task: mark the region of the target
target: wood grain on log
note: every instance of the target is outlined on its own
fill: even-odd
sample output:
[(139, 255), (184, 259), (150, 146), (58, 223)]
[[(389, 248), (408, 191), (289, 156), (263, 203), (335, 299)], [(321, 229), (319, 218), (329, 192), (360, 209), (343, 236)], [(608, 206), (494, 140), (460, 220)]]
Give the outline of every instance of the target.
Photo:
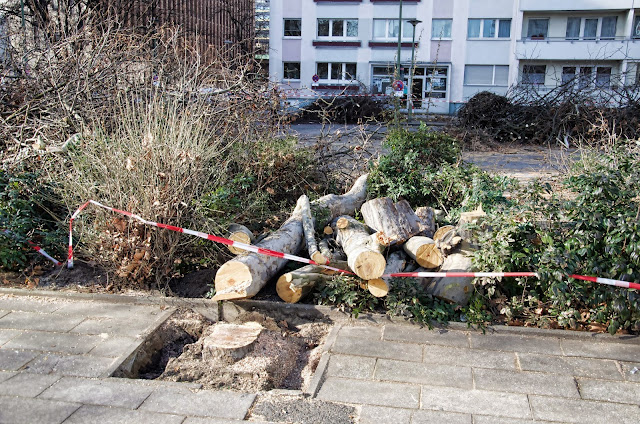
[[(387, 264), (384, 273), (385, 275), (390, 274), (398, 273), (403, 271), (406, 265), (406, 254), (402, 251), (397, 251), (390, 254), (387, 259)], [(370, 293), (376, 297), (382, 297), (386, 296), (391, 288), (391, 277), (382, 277), (382, 278), (370, 280), (368, 282), (368, 289)]]
[(386, 245), (399, 244), (420, 232), (420, 218), (417, 217), (407, 201), (403, 200), (394, 204), (390, 198), (386, 197), (381, 197), (366, 202), (362, 205), (361, 212), (365, 223), (371, 228), (380, 233), (377, 237), (381, 243)]
[(315, 285), (320, 282), (331, 280), (336, 272), (327, 269), (313, 265), (308, 265), (298, 269), (284, 274), (278, 278), (276, 285), (276, 290), (279, 297), (287, 303), (296, 303), (310, 293)]
[(422, 236), (414, 236), (406, 242), (403, 246), (404, 251), (421, 266), (430, 269), (439, 267), (443, 262), (443, 258), (442, 254), (437, 247), (434, 240), (430, 238)]
[(367, 280), (376, 279), (383, 275), (386, 264), (385, 258), (381, 253), (382, 247), (377, 241), (375, 236), (370, 235), (366, 226), (349, 216), (342, 216), (336, 221), (337, 235), (337, 241), (342, 246), (344, 251), (347, 256), (347, 261), (351, 270), (362, 279)]
[[(247, 244), (251, 244), (254, 240), (254, 236), (252, 232), (246, 227), (240, 224), (233, 223), (229, 225), (227, 230), (228, 238), (235, 241)], [(229, 245), (228, 248), (230, 252), (237, 255), (249, 253), (247, 251), (234, 246)]]
[(250, 322), (240, 325), (220, 322), (213, 325), (210, 333), (204, 338), (202, 355), (204, 361), (219, 360), (228, 363), (233, 363), (241, 359), (253, 350), (255, 341), (264, 328), (257, 322)]

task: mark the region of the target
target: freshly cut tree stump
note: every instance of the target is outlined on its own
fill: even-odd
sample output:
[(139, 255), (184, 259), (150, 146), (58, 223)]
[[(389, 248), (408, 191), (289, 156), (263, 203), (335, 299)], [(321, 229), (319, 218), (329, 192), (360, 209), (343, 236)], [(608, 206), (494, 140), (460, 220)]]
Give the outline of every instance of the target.
[(407, 201), (403, 200), (394, 204), (390, 198), (386, 197), (374, 199), (364, 203), (361, 208), (361, 212), (365, 222), (368, 226), (379, 233), (378, 238), (383, 244), (390, 245), (402, 243), (420, 232), (420, 218), (416, 215)]
[[(265, 284), (279, 272), (287, 264), (287, 259), (268, 256), (252, 252), (246, 255), (239, 256), (227, 262), (220, 267), (215, 278), (216, 294), (212, 300), (236, 299), (255, 296)], [(303, 231), (300, 206), (300, 200), (293, 213), (279, 229), (254, 245), (260, 248), (290, 254), (297, 254), (301, 251), (303, 244)], [(311, 208), (319, 214), (323, 211), (330, 220), (339, 215), (350, 213), (359, 208), (366, 198), (366, 184), (367, 176), (366, 174), (357, 179), (350, 191), (343, 195), (336, 195), (332, 194), (322, 197), (311, 203)]]
[[(406, 254), (402, 251), (398, 251), (391, 253), (387, 259), (387, 264), (384, 273), (386, 275), (402, 272), (406, 265)], [(383, 297), (387, 295), (392, 286), (391, 283), (392, 277), (384, 277), (368, 281), (368, 289), (370, 293), (376, 297)]]
[(309, 256), (313, 261), (319, 264), (325, 264), (328, 262), (328, 258), (321, 253), (318, 248), (315, 237), (315, 224), (314, 219), (311, 213), (311, 209), (308, 197), (305, 194), (300, 197), (301, 201), (301, 213), (304, 235)]
[(249, 322), (241, 325), (219, 322), (213, 325), (210, 334), (203, 341), (203, 345), (202, 356), (205, 361), (218, 360), (231, 364), (241, 359), (254, 349), (254, 345), (263, 328), (258, 322)]
[[(253, 233), (246, 227), (240, 224), (233, 223), (229, 225), (228, 230), (228, 238), (235, 241), (247, 244), (251, 244), (254, 240)], [(232, 246), (227, 246), (231, 253), (238, 255), (249, 253), (242, 249)]]
[[(427, 287), (427, 291), (435, 296), (457, 303), (463, 306), (467, 304), (473, 291), (473, 277), (451, 277), (447, 278), (435, 278)], [(463, 241), (458, 251), (446, 257), (440, 270), (442, 272), (472, 272), (472, 257), (474, 249), (468, 242)]]
[(430, 238), (422, 236), (415, 236), (408, 240), (403, 246), (404, 251), (421, 266), (425, 268), (431, 269), (439, 267), (443, 262), (443, 255), (437, 247), (434, 240)]
[(432, 238), (434, 237), (436, 220), (435, 217), (435, 212), (433, 208), (429, 207), (420, 207), (416, 209), (415, 214), (420, 218), (421, 226), (419, 235), (420, 235)]
[(336, 221), (337, 237), (337, 241), (342, 247), (347, 257), (347, 261), (350, 269), (357, 275), (364, 280), (370, 280), (378, 278), (384, 274), (384, 270), (386, 266), (386, 261), (381, 252), (383, 248), (377, 241), (375, 235), (370, 235), (366, 226), (349, 216), (342, 216)]
[(288, 303), (296, 303), (306, 296), (310, 292), (317, 283), (327, 281), (332, 279), (336, 272), (331, 270), (313, 265), (308, 265), (299, 269), (286, 273), (279, 277), (276, 284), (276, 291), (281, 299)]

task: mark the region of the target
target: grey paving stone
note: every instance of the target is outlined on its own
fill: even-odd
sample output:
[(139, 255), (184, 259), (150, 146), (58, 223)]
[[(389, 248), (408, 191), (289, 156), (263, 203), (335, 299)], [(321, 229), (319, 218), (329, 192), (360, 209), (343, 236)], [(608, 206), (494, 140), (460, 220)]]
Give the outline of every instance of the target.
[(424, 363), (435, 363), (458, 366), (469, 366), (475, 368), (481, 368), (504, 369), (516, 370), (516, 357), (514, 352), (500, 352), (476, 349), (458, 348), (454, 348), (432, 345), (425, 345), (423, 359)]
[(0, 384), (0, 395), (5, 395), (27, 397), (36, 397), (52, 385), (61, 378), (59, 375), (48, 375), (34, 374), (22, 372), (16, 375), (12, 378)]
[(336, 341), (331, 350), (334, 353), (352, 354), (356, 353), (361, 356), (395, 359), (409, 361), (422, 362), (422, 347), (418, 344), (378, 341), (360, 339), (343, 337), (339, 336)]
[(0, 383), (12, 377), (18, 373), (14, 371), (0, 371)]
[(10, 311), (6, 310), (0, 310), (0, 318), (1, 318), (10, 313)]
[(196, 417), (189, 417), (181, 424), (240, 424), (249, 422), (251, 424), (278, 424), (273, 422), (263, 421), (256, 421), (254, 420), (248, 421), (232, 420), (226, 419), (208, 418)]
[(54, 312), (57, 316), (58, 314), (67, 315), (83, 315), (87, 317), (98, 318), (102, 317), (104, 318), (135, 319), (143, 318), (147, 320), (153, 320), (162, 310), (160, 306), (152, 305), (142, 305), (126, 304), (103, 302), (81, 302), (77, 301), (67, 303)]
[(492, 415), (504, 417), (521, 418), (530, 418), (530, 410), (527, 395), (481, 390), (473, 390), (444, 387), (430, 387), (424, 386), (422, 389), (421, 409), (425, 409), (475, 414)]
[(414, 383), (433, 386), (446, 386), (472, 389), (473, 385), (472, 375), (470, 367), (461, 367), (438, 364), (431, 364), (427, 363), (417, 364), (409, 362), (383, 359), (379, 359), (376, 367), (375, 378), (381, 380)]
[(566, 356), (570, 356), (587, 357), (605, 359), (612, 359), (626, 361), (636, 361), (640, 355), (640, 344), (605, 343), (601, 343), (589, 341), (566, 339), (562, 341), (562, 347)]
[(89, 423), (112, 424), (182, 424), (185, 416), (163, 414), (144, 411), (124, 409), (113, 407), (89, 405), (83, 405), (66, 420), (64, 424), (84, 424)]
[(364, 326), (360, 325), (350, 326), (342, 326), (339, 332), (339, 337), (356, 338), (362, 338), (374, 340), (381, 340), (382, 338), (383, 326), (376, 326), (370, 325)]
[(372, 405), (387, 406), (401, 408), (419, 408), (420, 387), (416, 385), (382, 382), (363, 381), (359, 380), (329, 377), (323, 384), (318, 394), (318, 398), (325, 400), (348, 403)]
[(428, 327), (421, 327), (405, 325), (393, 325), (387, 324), (384, 329), (383, 340), (433, 344), (447, 346), (470, 348), (469, 343), (468, 333), (460, 331), (435, 329), (429, 331)]
[(327, 375), (337, 377), (363, 379), (372, 379), (373, 377), (376, 360), (375, 358), (357, 356), (339, 355), (331, 355), (327, 370)]
[(35, 330), (46, 331), (67, 332), (76, 326), (85, 319), (84, 316), (67, 316), (29, 312), (13, 312), (0, 319), (0, 328), (23, 330)]
[(614, 380), (622, 380), (624, 379), (617, 366), (615, 361), (588, 358), (570, 357), (565, 357), (523, 353), (517, 353), (520, 366), (523, 371), (536, 371), (580, 377), (587, 377)]
[(640, 404), (640, 383), (626, 382), (618, 382), (587, 379), (580, 378), (578, 381), (581, 395), (583, 399), (604, 401), (618, 403), (628, 403), (638, 405)]
[(412, 414), (414, 410), (410, 409), (404, 409), (367, 405), (363, 405), (360, 414), (359, 424), (379, 424), (383, 423), (388, 424), (410, 424)]
[(476, 424), (539, 424), (552, 423), (548, 421), (533, 420), (526, 419), (517, 419), (500, 417), (483, 415), (479, 415), (473, 414), (473, 423)]
[(553, 337), (545, 337), (507, 334), (470, 334), (470, 345), (472, 348), (481, 349), (503, 351), (512, 351), (532, 353), (539, 353), (553, 355), (564, 355), (560, 345), (560, 339)]
[(558, 421), (568, 423), (605, 423), (628, 424), (637, 424), (640, 420), (640, 408), (636, 405), (632, 405), (618, 404), (560, 398), (537, 396), (529, 396), (530, 403), (532, 408), (533, 414), (536, 419), (551, 421)]
[(143, 410), (182, 415), (221, 418), (227, 418), (243, 420), (254, 401), (256, 395), (222, 391), (191, 391), (187, 389), (167, 388), (157, 388), (138, 409)]
[(35, 331), (29, 331), (15, 337), (2, 347), (7, 348), (24, 349), (73, 354), (81, 354), (88, 353), (97, 345), (100, 340), (100, 336), (95, 336), (76, 334)]
[(440, 424), (444, 423), (451, 424), (472, 424), (472, 417), (470, 414), (425, 410), (419, 410), (414, 413), (410, 424)]
[(69, 377), (65, 377), (42, 393), (39, 398), (96, 405), (112, 406), (133, 409), (139, 407), (146, 398), (153, 392), (153, 388), (129, 384), (124, 380), (118, 381), (115, 379), (97, 380)]
[(0, 309), (11, 311), (36, 312), (41, 313), (51, 313), (61, 308), (66, 302), (50, 298), (30, 296), (12, 296), (0, 295)]
[(621, 367), (625, 380), (635, 382), (640, 382), (640, 362), (620, 362)]
[(48, 424), (60, 424), (76, 410), (81, 406), (79, 404), (46, 400), (8, 396), (0, 396), (0, 422), (4, 424), (23, 424), (27, 423)]
[(485, 369), (474, 369), (474, 375), (475, 387), (482, 390), (503, 391), (518, 393), (533, 394), (562, 397), (576, 398), (580, 397), (574, 378), (570, 376), (565, 376), (525, 371), (525, 372)]
[(141, 338), (117, 336), (104, 333), (98, 336), (100, 340), (94, 348), (89, 353), (93, 355), (105, 357), (119, 357), (124, 354), (129, 353), (136, 346), (145, 341)]
[(9, 341), (15, 337), (23, 333), (22, 332), (22, 331), (17, 330), (5, 329), (0, 329), (0, 346), (2, 346)]
[(4, 348), (0, 348), (0, 370), (9, 371), (14, 371), (18, 370), (38, 356), (39, 353), (37, 352), (18, 350), (12, 350)]
[(75, 355), (47, 354), (42, 354), (25, 368), (28, 372), (44, 374), (55, 373), (68, 376), (95, 378), (103, 376), (103, 375), (117, 359), (89, 355), (85, 356)]
[[(71, 330), (72, 333), (90, 334), (99, 335), (104, 333), (114, 335), (129, 337), (140, 337), (148, 330), (155, 320), (135, 318), (131, 319), (119, 318), (98, 317), (96, 318), (89, 318), (80, 323)], [(59, 316), (64, 318), (64, 314)]]

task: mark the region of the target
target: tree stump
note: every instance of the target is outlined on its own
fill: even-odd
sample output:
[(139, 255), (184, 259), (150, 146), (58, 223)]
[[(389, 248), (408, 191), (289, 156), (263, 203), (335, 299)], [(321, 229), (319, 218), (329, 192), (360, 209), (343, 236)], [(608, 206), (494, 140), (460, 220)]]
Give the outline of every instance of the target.
[(240, 325), (220, 322), (213, 325), (210, 333), (203, 341), (203, 349), (202, 354), (203, 360), (208, 361), (215, 360), (230, 364), (238, 361), (243, 358), (254, 349), (255, 343), (263, 328), (258, 322), (250, 322)]
[(421, 266), (425, 268), (432, 269), (439, 267), (443, 262), (443, 258), (442, 254), (436, 245), (434, 240), (430, 238), (422, 236), (414, 236), (406, 242), (403, 246), (404, 251)]
[(381, 253), (382, 247), (377, 241), (375, 235), (370, 235), (366, 226), (349, 216), (342, 216), (336, 221), (337, 237), (337, 241), (342, 247), (347, 257), (347, 261), (350, 269), (357, 275), (364, 280), (370, 280), (378, 278), (383, 275), (386, 264), (385, 258)]

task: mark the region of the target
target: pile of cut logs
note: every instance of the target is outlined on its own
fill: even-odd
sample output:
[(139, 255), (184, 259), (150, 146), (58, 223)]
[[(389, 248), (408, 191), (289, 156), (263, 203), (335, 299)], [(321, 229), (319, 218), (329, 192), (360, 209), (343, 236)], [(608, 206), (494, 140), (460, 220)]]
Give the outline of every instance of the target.
[[(445, 272), (470, 272), (472, 267), (471, 256), (474, 246), (469, 224), (478, 222), (485, 214), (481, 209), (471, 212), (463, 213), (457, 226), (443, 226), (436, 229), (436, 211), (429, 207), (419, 207), (414, 211), (406, 200), (395, 202), (385, 197), (365, 201), (367, 174), (357, 179), (350, 191), (343, 195), (327, 195), (312, 202), (304, 195), (299, 198), (293, 213), (279, 229), (254, 245), (261, 248), (298, 256), (306, 249), (313, 262), (355, 273), (374, 296), (383, 297), (392, 289), (393, 279), (385, 275), (403, 272), (438, 271)], [(216, 300), (254, 297), (270, 280), (277, 278), (276, 288), (279, 296), (286, 302), (296, 303), (311, 291), (317, 283), (331, 279), (338, 272), (315, 265), (310, 265), (279, 275), (288, 260), (232, 249), (237, 256), (220, 267), (215, 278)], [(472, 279), (465, 277), (449, 278), (415, 278), (429, 293), (456, 303), (466, 304), (472, 291)], [(246, 243), (253, 242), (253, 234), (243, 226), (235, 224), (230, 227), (229, 238)], [(352, 217), (359, 210), (364, 223)]]

